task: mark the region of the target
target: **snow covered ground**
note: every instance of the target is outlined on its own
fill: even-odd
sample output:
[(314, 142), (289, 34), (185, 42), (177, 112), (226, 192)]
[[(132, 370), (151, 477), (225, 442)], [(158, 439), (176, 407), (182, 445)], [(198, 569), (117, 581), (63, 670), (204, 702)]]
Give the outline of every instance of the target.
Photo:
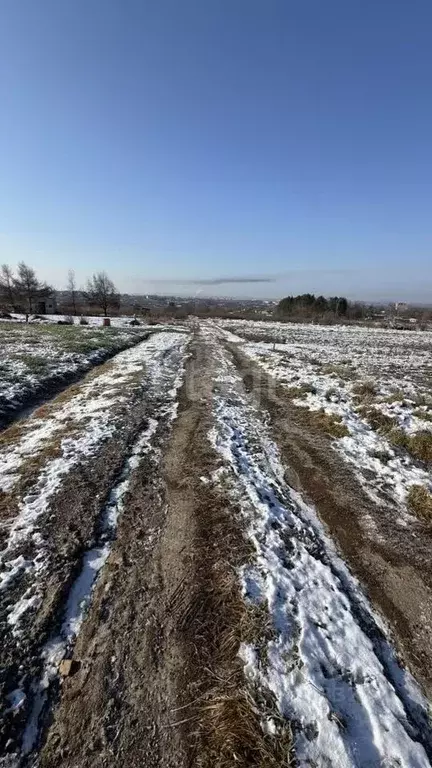
[[(327, 414), (338, 419), (346, 427), (346, 436), (334, 439), (334, 446), (352, 465), (365, 489), (375, 501), (389, 503), (397, 507), (399, 525), (407, 525), (411, 513), (406, 504), (412, 486), (421, 486), (432, 491), (432, 473), (428, 465), (432, 458), (432, 333), (335, 326), (322, 326), (242, 321), (216, 321), (228, 341), (242, 343), (242, 351), (293, 393), (294, 404)], [(416, 454), (415, 436), (424, 443), (423, 452)], [(262, 337), (267, 341), (244, 341)], [(415, 442), (411, 451), (409, 442), (413, 437)]]
[[(137, 391), (141, 390), (152, 413), (125, 456), (123, 466), (95, 525), (95, 534), (81, 558), (81, 566), (68, 588), (62, 612), (40, 652), (41, 675), (36, 678), (30, 669), (21, 669), (16, 688), (7, 695), (9, 711), (17, 715), (26, 712), (27, 721), (22, 742), (22, 754), (30, 753), (38, 737), (40, 717), (48, 701), (52, 685), (59, 682), (59, 665), (66, 655), (70, 655), (89, 606), (97, 578), (110, 553), (133, 474), (137, 471), (144, 456), (154, 456), (154, 461), (160, 461), (156, 436), (158, 429), (166, 429), (177, 414), (177, 395), (183, 379), (188, 337), (182, 332), (156, 333), (133, 348), (120, 353), (76, 388), (64, 402), (62, 398), (21, 425), (17, 433), (12, 433), (11, 442), (0, 449), (0, 482), (5, 494), (19, 493), (23, 474), (28, 471), (27, 458), (46, 454), (46, 445), (55, 439), (59, 447), (58, 456), (43, 461), (26, 495), (20, 501), (16, 515), (4, 525), (4, 539), (0, 554), (0, 597), (2, 612), (18, 644), (26, 643), (29, 630), (29, 614), (34, 622), (39, 611), (46, 610), (46, 586), (52, 564), (44, 536), (46, 520), (55, 496), (68, 474), (82, 461), (89, 462), (102, 443), (114, 437), (123, 424)], [(20, 758), (15, 754), (8, 765), (19, 765)]]
[[(56, 401), (48, 412), (39, 417), (38, 412), (23, 424), (20, 430), (0, 448), (0, 489), (3, 493), (3, 502), (12, 498), (24, 479), (28, 480), (28, 461), (40, 455), (42, 459), (31, 485), (19, 504), (17, 512), (13, 519), (2, 522), (2, 531), (5, 542), (0, 553), (0, 594), (25, 577), (26, 588), (16, 601), (8, 604), (8, 621), (18, 635), (22, 618), (30, 610), (36, 611), (41, 601), (39, 582), (47, 566), (44, 541), (38, 529), (38, 519), (46, 513), (52, 499), (66, 476), (80, 461), (89, 459), (101, 443), (114, 435), (137, 388), (149, 380), (156, 391), (165, 386), (164, 361), (167, 352), (177, 349), (176, 365), (181, 360), (186, 339), (185, 334), (168, 332), (155, 335), (131, 349), (118, 354), (106, 368), (86, 382), (64, 403)], [(174, 378), (167, 390), (175, 395)], [(51, 454), (50, 447), (55, 447), (55, 458), (44, 459)], [(30, 547), (32, 556), (27, 555)]]
[[(250, 564), (244, 566), (239, 575), (245, 600), (252, 606), (260, 607), (269, 617), (272, 632), (241, 648), (241, 655), (249, 681), (273, 693), (280, 712), (293, 723), (296, 757), (300, 766), (334, 766), (340, 768), (391, 766), (395, 768), (418, 768), (430, 765), (425, 749), (431, 751), (432, 746), (427, 704), (409, 674), (399, 667), (381, 622), (373, 613), (358, 584), (336, 554), (333, 546), (324, 533), (313, 508), (307, 505), (284, 481), (284, 471), (277, 448), (270, 439), (260, 413), (247, 399), (235, 367), (219, 343), (220, 333), (214, 325), (206, 324), (202, 331), (212, 347), (218, 373), (214, 396), (215, 425), (209, 437), (223, 463), (211, 481), (229, 493), (241, 508), (255, 556)], [(275, 727), (270, 717), (265, 726), (272, 731)]]
[(18, 324), (0, 322), (0, 415), (20, 406), (28, 397), (54, 382), (87, 370), (110, 355), (135, 343), (147, 335), (149, 329), (142, 326), (135, 328), (107, 328), (88, 326), (66, 326), (50, 324)]

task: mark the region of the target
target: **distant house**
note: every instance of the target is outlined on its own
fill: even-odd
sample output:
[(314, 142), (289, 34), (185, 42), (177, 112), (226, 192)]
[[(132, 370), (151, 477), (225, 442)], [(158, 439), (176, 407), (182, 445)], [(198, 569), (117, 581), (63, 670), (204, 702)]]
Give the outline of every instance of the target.
[(396, 312), (406, 312), (408, 309), (408, 304), (405, 302), (396, 302), (395, 304), (395, 308)]
[(48, 296), (38, 299), (36, 305), (36, 314), (46, 315), (47, 314), (56, 314), (57, 310), (57, 305), (56, 296), (53, 294), (48, 295)]

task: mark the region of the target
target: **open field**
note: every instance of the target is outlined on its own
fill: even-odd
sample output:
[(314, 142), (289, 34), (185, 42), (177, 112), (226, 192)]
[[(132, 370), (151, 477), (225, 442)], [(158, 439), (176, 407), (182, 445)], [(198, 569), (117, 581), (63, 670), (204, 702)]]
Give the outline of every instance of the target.
[[(160, 329), (114, 356), (27, 417), (0, 433), (0, 765), (9, 768), (100, 768), (104, 766), (281, 768), (291, 766), (426, 768), (432, 761), (432, 732), (428, 701), (432, 691), (432, 524), (427, 512), (432, 480), (427, 438), (413, 439), (430, 433), (430, 339), (428, 335), (337, 329), (271, 324), (192, 321), (183, 327)], [(92, 327), (86, 336), (61, 336), (61, 344), (101, 338)], [(82, 329), (51, 326), (57, 333)]]
[[(286, 388), (295, 405), (309, 409), (322, 424), (322, 428), (336, 438), (334, 446), (354, 467), (362, 484), (375, 501), (387, 503), (394, 506), (398, 523), (403, 527), (407, 524), (409, 513), (415, 512), (410, 503), (410, 490), (418, 484), (431, 492), (432, 440), (432, 334), (424, 332), (406, 332), (348, 327), (333, 327), (235, 321), (221, 321), (220, 325), (232, 340), (249, 339), (248, 343), (242, 346), (243, 352)], [(430, 517), (430, 507), (426, 501), (423, 514)]]
[(26, 405), (31, 399), (53, 386), (69, 380), (119, 351), (136, 343), (147, 335), (148, 329), (142, 326), (138, 327), (107, 328), (88, 326), (69, 326), (50, 323), (43, 324), (35, 323), (0, 322), (0, 423), (4, 416)]

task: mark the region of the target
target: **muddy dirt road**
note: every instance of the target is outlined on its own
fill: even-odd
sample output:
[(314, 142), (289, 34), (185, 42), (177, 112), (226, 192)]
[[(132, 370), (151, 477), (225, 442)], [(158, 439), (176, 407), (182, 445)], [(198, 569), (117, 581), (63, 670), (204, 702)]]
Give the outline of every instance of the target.
[[(0, 765), (82, 768), (109, 766), (366, 766), (430, 766), (432, 737), (425, 696), (398, 657), (405, 641), (384, 601), (368, 602), (369, 583), (359, 584), (348, 552), (348, 568), (319, 515), (322, 498), (313, 498), (295, 461), (290, 464), (286, 438), (278, 440), (282, 414), (254, 390), (252, 371), (215, 325), (205, 323), (186, 332), (159, 333), (117, 357), (26, 421), (4, 432), (0, 446), (1, 515), (0, 568), (1, 693), (2, 699)], [(424, 665), (420, 682), (428, 683)]]

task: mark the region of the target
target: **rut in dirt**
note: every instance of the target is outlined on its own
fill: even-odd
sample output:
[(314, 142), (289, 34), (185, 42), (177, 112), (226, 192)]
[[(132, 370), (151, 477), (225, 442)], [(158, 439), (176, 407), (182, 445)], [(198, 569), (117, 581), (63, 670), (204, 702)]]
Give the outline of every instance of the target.
[(225, 350), (218, 331), (206, 325), (205, 334), (218, 361), (218, 371), (213, 442), (224, 461), (225, 469), (219, 477), (241, 506), (255, 552), (254, 562), (241, 573), (245, 599), (267, 616), (261, 637), (243, 648), (241, 653), (251, 682), (273, 692), (281, 713), (293, 723), (297, 759), (322, 762), (335, 760), (338, 766), (381, 764), (382, 760), (400, 761), (403, 766), (428, 766), (432, 753), (432, 736), (427, 703), (409, 673), (399, 665), (386, 628), (374, 613), (360, 587), (336, 553), (332, 542), (327, 538), (313, 508), (288, 486), (279, 451), (263, 421), (263, 413), (244, 390), (243, 380), (229, 352)]
[[(2, 672), (0, 683), (5, 703), (1, 725), (2, 748), (11, 759), (19, 762), (36, 747), (59, 688), (59, 666), (64, 658), (70, 658), (99, 573), (109, 556), (132, 477), (149, 452), (158, 451), (156, 443), (159, 435), (167, 430), (176, 412), (176, 393), (181, 383), (187, 338), (183, 333), (157, 335), (130, 353), (135, 360), (140, 360), (141, 350), (148, 361), (132, 392), (128, 410), (119, 413), (113, 438), (108, 433), (99, 450), (72, 466), (49, 501), (48, 510), (33, 521), (28, 540), (20, 534), (8, 544), (12, 564), (22, 561), (24, 568), (12, 568), (13, 582), (7, 574), (0, 595), (2, 643)], [(11, 622), (11, 601), (25, 602), (30, 589), (35, 596), (34, 608), (30, 603), (17, 626)]]
[(249, 556), (238, 517), (238, 508), (216, 488), (202, 481), (218, 470), (219, 460), (207, 437), (212, 421), (213, 360), (206, 345), (196, 341), (191, 344), (184, 385), (180, 391), (178, 417), (159, 445), (162, 454), (150, 453), (134, 475), (112, 553), (100, 575), (91, 604), (74, 649), (74, 658), (80, 661), (78, 672), (64, 681), (58, 703), (53, 709), (53, 721), (41, 746), (38, 761), (43, 768), (66, 767), (141, 765), (150, 767), (223, 766), (284, 766), (289, 748), (285, 745), (276, 761), (277, 746), (273, 736), (263, 731), (260, 715), (245, 681), (238, 653), (242, 638), (245, 612), (234, 570)]

